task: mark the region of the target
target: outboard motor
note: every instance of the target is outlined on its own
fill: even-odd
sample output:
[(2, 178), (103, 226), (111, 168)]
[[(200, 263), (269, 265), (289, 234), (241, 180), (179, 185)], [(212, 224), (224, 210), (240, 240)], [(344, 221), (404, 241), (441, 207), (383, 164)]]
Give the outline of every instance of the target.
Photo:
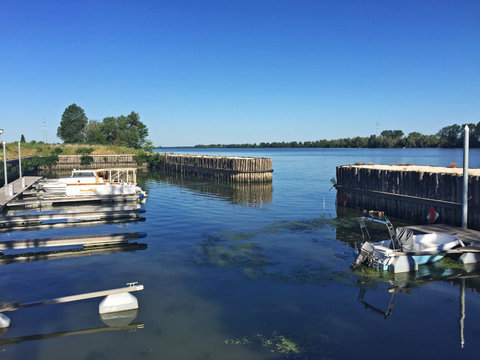
[(356, 260), (351, 264), (350, 268), (353, 269), (357, 268), (360, 265), (364, 263), (368, 263), (372, 257), (372, 256), (374, 252), (374, 247), (371, 243), (367, 242), (366, 242), (361, 246), (359, 254)]

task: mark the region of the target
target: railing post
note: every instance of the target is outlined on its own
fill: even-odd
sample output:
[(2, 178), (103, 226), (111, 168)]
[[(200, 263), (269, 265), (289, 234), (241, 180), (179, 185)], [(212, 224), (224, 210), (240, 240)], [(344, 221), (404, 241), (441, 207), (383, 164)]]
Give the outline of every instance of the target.
[(468, 171), (469, 163), (468, 165), (469, 157), (469, 129), (468, 125), (465, 125), (464, 130), (464, 141), (463, 174), (463, 187), (462, 210), (462, 228), (467, 228), (468, 218)]
[(19, 176), (21, 183), (22, 188), (24, 187), (24, 183), (22, 175), (22, 171), (21, 154), (21, 146), (19, 141), (18, 144), (18, 148), (19, 170)]
[(4, 186), (5, 190), (5, 196), (10, 196), (10, 194), (8, 184), (7, 168), (6, 155), (6, 150), (5, 141), (3, 141), (3, 146), (4, 164), (4, 176), (5, 182)]

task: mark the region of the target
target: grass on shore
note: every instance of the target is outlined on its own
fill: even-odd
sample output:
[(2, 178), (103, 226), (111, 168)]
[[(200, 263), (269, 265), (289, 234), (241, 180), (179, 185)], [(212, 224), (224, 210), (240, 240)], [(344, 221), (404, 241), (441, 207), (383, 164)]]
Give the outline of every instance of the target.
[[(34, 143), (21, 143), (21, 158), (35, 155), (40, 156), (46, 156), (56, 152), (60, 155), (80, 155), (86, 153), (90, 155), (103, 155), (126, 154), (137, 154), (143, 151), (122, 146), (108, 145), (69, 144), (56, 144)], [(6, 143), (6, 147), (7, 159), (18, 159), (18, 142), (13, 143)], [(3, 157), (3, 149), (1, 149), (2, 155)], [(89, 149), (93, 149), (90, 153)]]

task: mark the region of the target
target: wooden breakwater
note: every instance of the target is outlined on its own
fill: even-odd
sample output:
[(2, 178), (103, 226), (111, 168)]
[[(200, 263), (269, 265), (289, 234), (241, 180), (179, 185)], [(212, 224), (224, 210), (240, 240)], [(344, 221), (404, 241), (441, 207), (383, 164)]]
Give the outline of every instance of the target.
[(224, 181), (241, 182), (271, 182), (273, 170), (272, 165), (272, 159), (268, 158), (238, 157), (207, 156), (197, 155), (182, 155), (166, 154), (164, 162), (165, 169), (202, 178), (211, 178)]
[[(45, 166), (40, 167), (40, 170), (66, 170), (70, 171), (73, 169), (96, 169), (109, 167), (122, 168), (136, 168), (138, 166), (133, 154), (119, 154), (117, 155), (58, 155), (58, 160), (57, 164), (49, 167)], [(85, 160), (87, 159), (91, 160), (91, 162)], [(82, 163), (82, 157), (84, 158)]]
[[(363, 209), (384, 211), (387, 215), (401, 218), (423, 224), (428, 222), (427, 215), (432, 206), (439, 215), (435, 223), (442, 223), (460, 226), (462, 214), (463, 174), (463, 169), (439, 167), (421, 166), (356, 165), (348, 165), (336, 167), (336, 178), (337, 200), (340, 206), (345, 206)], [(468, 183), (468, 228), (480, 230), (480, 169), (470, 169)]]

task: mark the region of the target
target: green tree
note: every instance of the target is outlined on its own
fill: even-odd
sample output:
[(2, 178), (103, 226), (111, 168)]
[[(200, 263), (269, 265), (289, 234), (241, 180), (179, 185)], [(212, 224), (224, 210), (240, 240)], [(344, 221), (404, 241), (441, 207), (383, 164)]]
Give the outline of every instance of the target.
[(452, 125), (444, 127), (436, 134), (439, 139), (439, 146), (449, 148), (456, 147), (460, 147), (461, 140), (461, 136), (462, 128), (457, 124)]
[(60, 125), (57, 130), (57, 136), (62, 139), (66, 143), (76, 143), (85, 141), (85, 128), (87, 124), (88, 120), (83, 109), (75, 104), (72, 104), (66, 108), (62, 116), (62, 121), (61, 119)]
[(85, 141), (90, 144), (107, 144), (107, 140), (106, 135), (103, 124), (98, 121), (94, 120), (90, 120), (87, 124), (85, 128)]
[(20, 142), (22, 143), (26, 143), (26, 140), (23, 134), (21, 134), (21, 137)]
[(147, 140), (148, 132), (146, 125), (141, 122), (139, 114), (135, 112), (131, 112), (128, 116), (108, 117), (103, 120), (101, 127), (106, 143), (131, 147), (136, 149), (140, 149), (150, 145)]

